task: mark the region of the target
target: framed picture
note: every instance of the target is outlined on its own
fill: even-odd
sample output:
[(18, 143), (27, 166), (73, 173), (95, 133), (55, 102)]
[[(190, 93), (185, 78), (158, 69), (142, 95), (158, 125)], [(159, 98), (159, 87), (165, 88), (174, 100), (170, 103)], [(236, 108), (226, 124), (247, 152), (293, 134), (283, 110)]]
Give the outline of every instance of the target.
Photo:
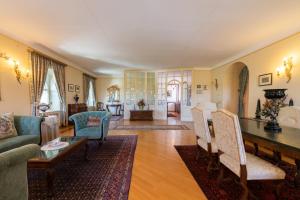
[(258, 80), (258, 84), (259, 86), (263, 86), (272, 85), (272, 73), (267, 73), (269, 74), (265, 74), (259, 75)]
[(74, 92), (74, 84), (68, 84), (68, 92)]
[(75, 86), (75, 92), (78, 93), (80, 92), (80, 86), (76, 85)]

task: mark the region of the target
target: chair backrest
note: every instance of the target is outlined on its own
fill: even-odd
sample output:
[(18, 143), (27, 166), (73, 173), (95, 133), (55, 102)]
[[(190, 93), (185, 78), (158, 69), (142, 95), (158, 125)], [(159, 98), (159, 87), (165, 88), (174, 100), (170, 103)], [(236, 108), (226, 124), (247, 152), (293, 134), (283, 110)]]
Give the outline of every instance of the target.
[(278, 119), (278, 123), (283, 126), (293, 127), (294, 128), (299, 128), (300, 130), (300, 107), (294, 106), (289, 106), (281, 108), (279, 114)]
[(212, 113), (212, 117), (214, 129), (215, 136), (218, 149), (223, 152), (224, 155), (231, 158), (233, 167), (240, 168), (240, 165), (245, 165), (246, 163), (246, 155), (242, 137), (239, 121), (238, 116), (225, 110), (219, 110), (217, 111)]
[(217, 107), (216, 103), (205, 101), (206, 102), (202, 102), (198, 103), (196, 107), (202, 110), (208, 111), (205, 113), (207, 114), (207, 118), (210, 119), (211, 119), (211, 112), (217, 111)]
[(97, 102), (96, 106), (98, 111), (103, 111), (104, 109), (104, 103), (102, 102)]
[(201, 139), (205, 141), (207, 143), (211, 143), (211, 137), (210, 132), (208, 127), (207, 116), (207, 112), (196, 107), (192, 108), (192, 115), (194, 123), (194, 131), (197, 136)]

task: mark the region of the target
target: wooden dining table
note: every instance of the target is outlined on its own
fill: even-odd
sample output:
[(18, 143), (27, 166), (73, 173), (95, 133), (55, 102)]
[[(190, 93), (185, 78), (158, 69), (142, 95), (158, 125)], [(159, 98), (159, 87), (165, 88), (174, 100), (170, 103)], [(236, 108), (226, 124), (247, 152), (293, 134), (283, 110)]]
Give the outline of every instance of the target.
[[(295, 185), (299, 187), (300, 185), (300, 129), (282, 126), (282, 131), (277, 133), (266, 131), (264, 128), (266, 121), (244, 118), (240, 119), (240, 124), (243, 140), (253, 143), (259, 146), (274, 151), (272, 152), (277, 152), (295, 160), (296, 168), (297, 166), (297, 171), (295, 175)], [(207, 122), (213, 126), (211, 119)]]

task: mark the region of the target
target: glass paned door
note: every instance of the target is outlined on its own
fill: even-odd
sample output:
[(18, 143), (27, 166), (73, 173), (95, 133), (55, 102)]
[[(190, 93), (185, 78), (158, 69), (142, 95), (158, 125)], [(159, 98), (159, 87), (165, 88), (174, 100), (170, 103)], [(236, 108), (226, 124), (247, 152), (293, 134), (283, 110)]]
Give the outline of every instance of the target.
[(157, 92), (156, 96), (155, 107), (154, 118), (156, 119), (160, 119), (164, 120), (167, 119), (167, 87), (167, 73), (165, 72), (157, 72)]

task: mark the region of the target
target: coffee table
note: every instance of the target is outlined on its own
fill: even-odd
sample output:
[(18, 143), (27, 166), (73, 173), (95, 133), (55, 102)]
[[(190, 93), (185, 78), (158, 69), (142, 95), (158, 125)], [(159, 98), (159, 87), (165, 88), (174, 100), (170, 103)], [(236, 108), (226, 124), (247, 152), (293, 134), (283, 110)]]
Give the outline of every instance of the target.
[(42, 169), (46, 170), (47, 178), (47, 184), (48, 192), (49, 196), (53, 196), (53, 183), (55, 176), (55, 166), (61, 162), (75, 151), (80, 148), (84, 146), (85, 148), (84, 159), (87, 160), (88, 142), (87, 144), (88, 138), (86, 137), (81, 137), (75, 136), (73, 137), (61, 137), (61, 141), (68, 142), (69, 144), (68, 146), (62, 149), (58, 150), (45, 151), (41, 151), (39, 157), (33, 158), (28, 161), (28, 168), (38, 169)]

